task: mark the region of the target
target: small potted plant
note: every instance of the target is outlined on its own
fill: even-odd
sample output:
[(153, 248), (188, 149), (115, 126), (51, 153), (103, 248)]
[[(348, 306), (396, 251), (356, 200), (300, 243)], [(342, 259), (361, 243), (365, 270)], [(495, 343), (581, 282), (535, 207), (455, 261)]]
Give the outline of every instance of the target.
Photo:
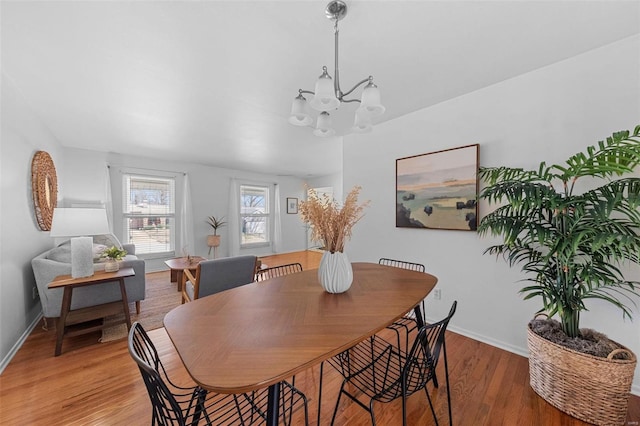
[(126, 256), (127, 252), (124, 250), (114, 246), (113, 246), (103, 250), (102, 257), (107, 259), (105, 266), (105, 272), (114, 272), (119, 270), (119, 262)]
[(217, 218), (214, 216), (210, 216), (206, 222), (213, 228), (213, 234), (207, 236), (207, 244), (209, 247), (209, 255), (211, 252), (211, 248), (214, 248), (214, 253), (215, 255), (215, 250), (220, 244), (220, 237), (217, 233), (217, 229), (223, 227), (226, 223), (224, 220), (224, 216)]

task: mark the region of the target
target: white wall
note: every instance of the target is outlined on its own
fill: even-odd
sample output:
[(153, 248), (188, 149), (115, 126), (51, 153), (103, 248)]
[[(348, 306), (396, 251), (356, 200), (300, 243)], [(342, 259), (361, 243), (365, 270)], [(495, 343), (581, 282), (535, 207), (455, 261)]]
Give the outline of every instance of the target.
[(10, 80), (2, 73), (1, 80), (2, 102), (0, 149), (0, 293), (0, 373), (31, 329), (41, 312), (39, 300), (32, 298), (32, 288), (36, 285), (30, 262), (33, 257), (53, 246), (53, 242), (48, 233), (40, 230), (35, 219), (33, 201), (31, 191), (31, 162), (34, 154), (40, 150), (49, 152), (57, 169), (62, 162), (60, 145), (47, 129), (43, 127)]
[[(510, 165), (531, 168), (544, 160), (550, 163), (563, 162), (566, 158), (618, 130), (629, 129), (640, 123), (640, 35), (610, 45), (385, 123), (375, 127), (373, 133), (344, 137), (344, 193), (355, 185), (363, 185), (362, 200), (371, 199), (371, 205), (362, 221), (356, 225), (352, 240), (346, 247), (351, 261), (376, 261), (381, 257), (397, 258), (426, 264), (429, 272), (438, 277), (443, 300), (438, 301), (428, 298), (427, 314), (432, 320), (445, 316), (453, 300), (458, 300), (458, 310), (450, 325), (452, 329), (517, 353), (526, 354), (526, 324), (541, 304), (537, 301), (523, 301), (517, 292), (523, 286), (519, 268), (509, 269), (503, 261), (482, 253), (493, 241), (489, 238), (480, 239), (474, 232), (395, 228), (395, 159), (475, 143), (480, 143), (480, 163), (484, 166)], [(635, 322), (623, 321), (621, 312), (606, 304), (587, 301), (588, 312), (583, 312), (581, 326), (597, 329), (640, 354), (640, 313), (635, 309)], [(640, 373), (636, 373), (633, 393), (640, 394)], [(638, 268), (629, 271), (628, 279), (640, 280)], [(480, 204), (480, 216), (489, 207)]]
[[(205, 222), (210, 215), (228, 217), (229, 186), (231, 177), (246, 181), (269, 184), (276, 183), (280, 184), (280, 199), (282, 234), (282, 243), (281, 252), (285, 252), (305, 249), (306, 245), (305, 231), (297, 215), (286, 215), (286, 197), (302, 198), (304, 191), (304, 182), (299, 178), (269, 175), (205, 166), (196, 164), (120, 155), (86, 150), (64, 148), (65, 205), (81, 201), (106, 201), (106, 180), (105, 165), (109, 163), (112, 167), (111, 186), (122, 185), (116, 171), (117, 166), (154, 170), (188, 173), (191, 186), (191, 193), (194, 228), (194, 244), (195, 252), (190, 254), (208, 257), (207, 235), (211, 233), (211, 227)], [(218, 257), (229, 256), (228, 236), (231, 228), (227, 225), (217, 230), (221, 238), (221, 245), (218, 249)], [(270, 247), (250, 250), (241, 250), (242, 254), (266, 255), (272, 253)], [(157, 270), (165, 268), (161, 260), (157, 262), (147, 262), (147, 270)]]
[(307, 185), (311, 188), (333, 187), (333, 193), (334, 199), (338, 200), (340, 203), (344, 201), (343, 194), (343, 177), (342, 172), (333, 174), (319, 177), (307, 180)]

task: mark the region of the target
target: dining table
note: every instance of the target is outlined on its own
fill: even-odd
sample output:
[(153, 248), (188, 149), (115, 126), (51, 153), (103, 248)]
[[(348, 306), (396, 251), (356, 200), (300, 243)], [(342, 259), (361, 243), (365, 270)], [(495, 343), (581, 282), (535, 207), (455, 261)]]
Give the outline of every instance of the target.
[(212, 392), (230, 394), (244, 393), (268, 387), (267, 426), (277, 425), (279, 417), (279, 383), (340, 353), (380, 331), (413, 309), (420, 315), (420, 303), (436, 285), (438, 278), (429, 274), (374, 263), (354, 262), (353, 267), (353, 282), (346, 292), (335, 294), (326, 292), (319, 283), (317, 270), (308, 270), (245, 285), (198, 299), (174, 308), (164, 318), (165, 329), (191, 378), (201, 387)]

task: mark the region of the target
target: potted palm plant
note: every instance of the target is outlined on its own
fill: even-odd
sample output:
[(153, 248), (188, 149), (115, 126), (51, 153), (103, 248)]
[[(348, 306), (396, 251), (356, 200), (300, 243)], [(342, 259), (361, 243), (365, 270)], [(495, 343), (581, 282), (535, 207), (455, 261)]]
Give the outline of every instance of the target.
[[(565, 164), (547, 165), (544, 161), (534, 170), (506, 167), (481, 167), (479, 175), (486, 184), (479, 198), (501, 205), (481, 219), (477, 232), (502, 237), (502, 243), (486, 248), (485, 253), (504, 257), (510, 266), (520, 265), (529, 283), (519, 291), (525, 299), (540, 297), (542, 302), (541, 312), (545, 312), (550, 320), (533, 320), (528, 326), (528, 338), (531, 387), (541, 396), (557, 408), (583, 420), (598, 424), (624, 424), (628, 398), (636, 362), (635, 354), (613, 341), (619, 349), (607, 359), (578, 349), (590, 346), (588, 340), (602, 340), (607, 337), (579, 327), (580, 313), (587, 309), (585, 299), (599, 299), (621, 308), (624, 317), (632, 317), (628, 304), (637, 293), (638, 283), (625, 278), (623, 269), (626, 265), (639, 263), (640, 243), (640, 178), (622, 175), (633, 172), (640, 162), (640, 125), (631, 133), (627, 131), (618, 132), (568, 159)], [(562, 344), (551, 342), (534, 331), (537, 327), (554, 329), (552, 317), (557, 316), (556, 328), (561, 329)], [(584, 185), (578, 186), (576, 181), (585, 177)], [(573, 344), (577, 346), (570, 350), (564, 346)]]
[(227, 223), (224, 221), (224, 217), (217, 218), (214, 216), (210, 216), (206, 222), (211, 226), (213, 230), (213, 234), (207, 236), (207, 244), (209, 248), (209, 256), (211, 252), (211, 248), (214, 248), (214, 258), (215, 256), (216, 250), (220, 243), (220, 237), (217, 233), (217, 229), (224, 226)]

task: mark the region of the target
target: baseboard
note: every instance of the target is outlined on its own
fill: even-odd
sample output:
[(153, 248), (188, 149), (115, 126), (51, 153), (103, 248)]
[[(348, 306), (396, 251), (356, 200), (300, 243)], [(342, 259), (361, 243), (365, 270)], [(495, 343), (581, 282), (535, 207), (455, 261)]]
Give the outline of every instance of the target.
[(454, 332), (470, 338), (510, 352), (527, 358), (529, 357), (529, 353), (527, 348), (524, 348), (514, 345), (483, 335), (473, 332), (463, 328), (453, 326), (449, 326), (448, 329)]
[(30, 334), (40, 321), (44, 314), (40, 313), (23, 333), (18, 340), (7, 354), (0, 363), (0, 374), (1, 374), (24, 343)]
[[(448, 330), (464, 336), (510, 352), (527, 358), (529, 357), (529, 353), (528, 349), (509, 344), (462, 328), (449, 325)], [(633, 384), (630, 391), (631, 395), (640, 396), (640, 384)], [(426, 318), (426, 322), (437, 322), (439, 319), (431, 318)]]

